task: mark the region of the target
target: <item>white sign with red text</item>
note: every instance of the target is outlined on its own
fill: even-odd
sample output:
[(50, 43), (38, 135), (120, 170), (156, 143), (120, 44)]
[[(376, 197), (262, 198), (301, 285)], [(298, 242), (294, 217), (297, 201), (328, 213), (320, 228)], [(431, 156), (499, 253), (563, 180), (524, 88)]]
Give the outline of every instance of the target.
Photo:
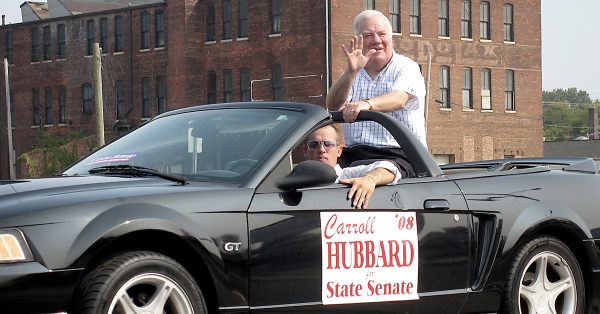
[(322, 263), (322, 304), (336, 304), (410, 300), (418, 299), (417, 289), (418, 277), (418, 241), (416, 217), (415, 212), (321, 212)]

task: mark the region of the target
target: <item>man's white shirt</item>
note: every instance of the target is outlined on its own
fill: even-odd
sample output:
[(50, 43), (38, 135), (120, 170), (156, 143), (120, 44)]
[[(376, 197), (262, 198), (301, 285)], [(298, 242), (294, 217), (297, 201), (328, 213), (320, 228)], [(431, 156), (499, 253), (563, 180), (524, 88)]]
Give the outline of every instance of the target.
[[(383, 70), (373, 79), (368, 74), (363, 67), (353, 82), (348, 101), (358, 101), (372, 98), (395, 91), (401, 90), (414, 97), (410, 99), (402, 109), (387, 113), (398, 120), (413, 132), (426, 147), (426, 135), (424, 115), (425, 88), (424, 79), (417, 63), (407, 57), (398, 54), (394, 52), (393, 57)], [(344, 123), (345, 139), (347, 147), (358, 144), (365, 144), (378, 147), (399, 147), (398, 143), (385, 128), (372, 121), (362, 121), (364, 122)]]
[(368, 165), (361, 165), (343, 168), (336, 164), (334, 168), (338, 177), (336, 184), (340, 180), (345, 179), (356, 178), (364, 176), (372, 171), (377, 168), (382, 168), (386, 169), (390, 171), (395, 174), (395, 178), (390, 184), (396, 184), (401, 178), (401, 174), (397, 167), (393, 163), (389, 161), (377, 161)]

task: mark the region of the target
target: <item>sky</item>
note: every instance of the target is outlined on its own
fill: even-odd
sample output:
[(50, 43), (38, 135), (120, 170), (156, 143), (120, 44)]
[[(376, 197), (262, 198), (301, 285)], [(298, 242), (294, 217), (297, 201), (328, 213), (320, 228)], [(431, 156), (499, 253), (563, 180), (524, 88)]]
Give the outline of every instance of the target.
[[(541, 0), (542, 10), (542, 89), (548, 91), (559, 88), (566, 89), (572, 87), (588, 92), (592, 99), (600, 99), (600, 81), (598, 77), (600, 72), (600, 40), (598, 40), (598, 31), (600, 27), (600, 1), (596, 0)], [(21, 23), (20, 5), (25, 1), (21, 0), (1, 0), (0, 14), (6, 15), (6, 23)]]
[(600, 41), (597, 34), (600, 29), (600, 0), (542, 0), (542, 63), (543, 89), (549, 91), (556, 88), (564, 88), (575, 87), (579, 90), (587, 91), (592, 99), (600, 99), (600, 80), (597, 75), (600, 71)]

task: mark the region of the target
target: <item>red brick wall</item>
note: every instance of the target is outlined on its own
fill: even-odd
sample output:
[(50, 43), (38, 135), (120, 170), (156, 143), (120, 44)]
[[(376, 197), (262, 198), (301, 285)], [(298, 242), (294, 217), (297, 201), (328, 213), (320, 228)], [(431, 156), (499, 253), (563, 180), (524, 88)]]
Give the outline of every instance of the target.
[[(231, 69), (233, 76), (233, 98), (239, 100), (239, 70), (244, 67), (249, 68), (253, 99), (258, 100), (272, 100), (271, 87), (271, 68), (273, 64), (281, 64), (283, 79), (282, 86), (284, 100), (311, 102), (324, 105), (324, 99), (326, 83), (324, 79), (325, 71), (325, 7), (322, 1), (301, 0), (292, 3), (282, 1), (281, 12), (281, 35), (271, 36), (270, 11), (270, 1), (249, 1), (249, 24), (248, 39), (237, 39), (238, 15), (237, 2), (232, 1), (232, 40), (222, 40), (222, 27), (221, 2), (216, 1), (216, 42), (206, 43), (205, 25), (206, 21), (205, 11), (206, 1), (198, 1), (193, 12), (194, 20), (193, 32), (187, 32), (188, 47), (187, 64), (186, 97), (189, 105), (205, 103), (207, 99), (207, 72), (211, 70), (217, 71), (217, 102), (223, 102), (223, 69)], [(310, 97), (319, 95), (322, 97)]]

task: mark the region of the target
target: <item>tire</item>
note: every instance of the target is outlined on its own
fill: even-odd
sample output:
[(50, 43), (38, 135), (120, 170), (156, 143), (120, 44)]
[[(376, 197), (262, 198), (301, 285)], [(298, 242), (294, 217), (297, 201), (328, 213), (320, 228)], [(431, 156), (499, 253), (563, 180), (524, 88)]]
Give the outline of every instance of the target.
[(75, 299), (77, 303), (74, 307), (74, 313), (95, 314), (155, 313), (176, 314), (203, 314), (207, 313), (205, 302), (200, 289), (190, 274), (180, 264), (166, 256), (157, 253), (144, 251), (135, 251), (121, 254), (106, 261), (84, 276)]
[(564, 243), (554, 237), (538, 237), (523, 245), (516, 254), (509, 270), (502, 307), (502, 313), (509, 314), (543, 313), (574, 314), (583, 313), (585, 301), (584, 281), (580, 267), (574, 255)]

